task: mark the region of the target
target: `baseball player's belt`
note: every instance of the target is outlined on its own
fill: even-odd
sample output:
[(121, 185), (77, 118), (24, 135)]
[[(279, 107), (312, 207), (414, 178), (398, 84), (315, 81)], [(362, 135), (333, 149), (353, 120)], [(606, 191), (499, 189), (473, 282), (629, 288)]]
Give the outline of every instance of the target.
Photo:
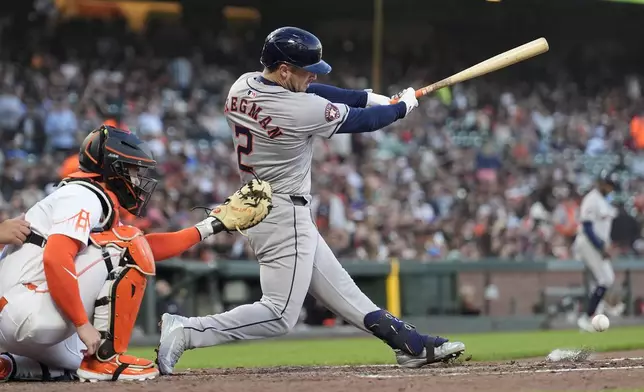
[(44, 247), (47, 241), (44, 237), (32, 231), (27, 237), (24, 243), (28, 243), (33, 244), (40, 247)]
[(297, 206), (305, 206), (309, 203), (308, 202), (305, 197), (301, 196), (290, 195), (290, 198), (293, 204)]

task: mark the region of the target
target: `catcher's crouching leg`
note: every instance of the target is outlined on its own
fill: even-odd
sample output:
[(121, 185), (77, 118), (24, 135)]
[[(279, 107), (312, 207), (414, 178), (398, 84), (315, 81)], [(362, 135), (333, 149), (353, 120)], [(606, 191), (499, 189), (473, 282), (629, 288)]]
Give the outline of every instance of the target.
[(4, 352), (0, 354), (0, 383), (8, 381), (71, 381), (76, 379), (75, 371), (61, 368), (53, 368), (46, 365), (33, 359), (22, 356), (12, 354), (8, 352)]
[(157, 377), (159, 373), (152, 361), (124, 354), (127, 350), (146, 286), (146, 275), (153, 275), (155, 271), (144, 271), (141, 266), (131, 267), (116, 267), (109, 275), (96, 302), (93, 324), (100, 333), (103, 338), (96, 354), (83, 360), (77, 374), (81, 381), (149, 380)]
[(465, 351), (465, 345), (461, 342), (451, 342), (447, 339), (438, 336), (422, 335), (417, 332), (415, 327), (398, 319), (385, 310), (379, 310), (367, 314), (364, 318), (364, 325), (373, 335), (381, 339), (395, 351), (398, 364), (403, 367), (410, 368), (417, 368), (429, 364), (448, 360), (459, 356)]

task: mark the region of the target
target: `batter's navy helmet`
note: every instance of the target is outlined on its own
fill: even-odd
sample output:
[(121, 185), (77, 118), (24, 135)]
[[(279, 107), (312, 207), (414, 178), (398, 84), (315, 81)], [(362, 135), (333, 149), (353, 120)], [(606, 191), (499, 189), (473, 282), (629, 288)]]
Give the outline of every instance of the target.
[(332, 70), (331, 66), (322, 60), (322, 45), (320, 40), (316, 36), (309, 32), (299, 28), (293, 27), (282, 27), (270, 33), (266, 39), (261, 53), (260, 62), (264, 67), (269, 68), (280, 63), (287, 63), (317, 74), (327, 74)]

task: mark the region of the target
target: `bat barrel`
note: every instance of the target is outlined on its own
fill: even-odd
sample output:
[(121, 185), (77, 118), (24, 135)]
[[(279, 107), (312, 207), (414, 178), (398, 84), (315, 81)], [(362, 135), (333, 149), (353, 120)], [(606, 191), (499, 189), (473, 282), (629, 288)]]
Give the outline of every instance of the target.
[[(448, 86), (490, 73), (541, 54), (549, 51), (549, 45), (544, 36), (529, 42), (492, 57), (442, 80), (417, 90), (414, 95), (419, 98), (441, 88)], [(392, 99), (390, 103), (397, 103), (398, 99)]]

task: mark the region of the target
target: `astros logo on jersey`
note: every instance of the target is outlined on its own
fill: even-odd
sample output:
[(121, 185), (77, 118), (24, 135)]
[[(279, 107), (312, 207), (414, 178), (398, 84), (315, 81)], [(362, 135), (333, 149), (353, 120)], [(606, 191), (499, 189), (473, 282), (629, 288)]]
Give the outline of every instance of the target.
[(331, 122), (334, 120), (338, 119), (340, 116), (340, 112), (338, 108), (331, 103), (328, 103), (325, 109), (325, 117), (327, 122)]

